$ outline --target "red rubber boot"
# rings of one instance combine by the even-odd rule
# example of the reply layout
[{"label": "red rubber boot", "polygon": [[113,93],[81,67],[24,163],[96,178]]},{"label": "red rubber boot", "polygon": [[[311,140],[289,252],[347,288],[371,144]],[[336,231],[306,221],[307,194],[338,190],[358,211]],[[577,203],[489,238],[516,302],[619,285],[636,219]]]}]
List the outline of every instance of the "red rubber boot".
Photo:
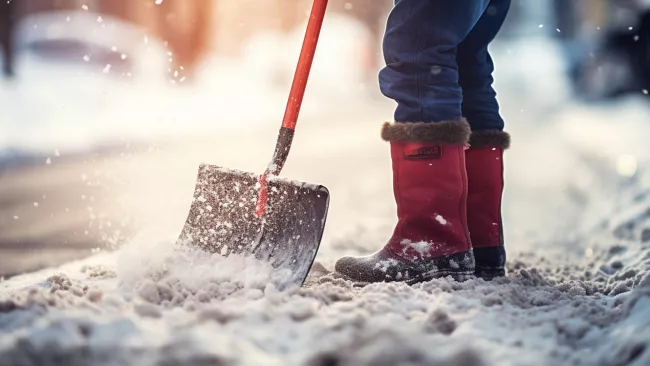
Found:
[{"label": "red rubber boot", "polygon": [[345,257],[336,262],[336,271],[353,280],[364,282],[383,282],[400,281],[414,283],[447,276],[462,280],[473,276],[475,271],[466,217],[466,206],[468,182],[465,167],[465,151],[469,136],[469,127],[466,120],[434,123],[404,123],[384,124],[381,137],[390,142],[393,173],[393,186],[397,207],[398,221],[392,236],[383,249],[371,255],[363,257]]},{"label": "red rubber boot", "polygon": [[467,213],[469,229],[476,263],[476,276],[489,280],[495,277],[505,276],[506,251],[504,246],[503,227],[501,213],[502,192],[504,187],[503,168],[503,153],[510,145],[510,137],[506,132],[498,131],[481,131],[472,133],[470,140],[470,148],[466,152],[466,165],[469,186],[468,190]]}]

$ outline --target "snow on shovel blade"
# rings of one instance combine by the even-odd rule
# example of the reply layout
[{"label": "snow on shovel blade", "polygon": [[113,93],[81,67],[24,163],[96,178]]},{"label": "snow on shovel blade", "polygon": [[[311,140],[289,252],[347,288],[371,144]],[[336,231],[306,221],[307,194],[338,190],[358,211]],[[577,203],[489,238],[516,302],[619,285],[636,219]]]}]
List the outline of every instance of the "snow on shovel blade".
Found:
[{"label": "snow on shovel blade", "polygon": [[329,203],[329,193],[326,187],[276,178],[269,181],[269,191],[267,208],[263,218],[258,218],[255,213],[256,202],[258,197],[258,176],[254,174],[222,168],[210,165],[201,165],[199,171],[194,197],[190,212],[179,240],[181,244],[226,256],[233,254],[252,256],[261,261],[269,262],[275,270],[274,276],[282,287],[289,285],[302,285],[307,276],[318,250],[324,229]]}]

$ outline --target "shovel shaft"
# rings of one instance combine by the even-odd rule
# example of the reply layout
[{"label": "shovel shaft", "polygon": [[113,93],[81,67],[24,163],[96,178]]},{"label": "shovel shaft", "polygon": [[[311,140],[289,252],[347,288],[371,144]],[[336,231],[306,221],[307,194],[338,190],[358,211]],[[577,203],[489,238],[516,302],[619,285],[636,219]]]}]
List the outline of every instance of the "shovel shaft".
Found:
[{"label": "shovel shaft", "polygon": [[295,72],[293,81],[282,124],[284,128],[295,130],[296,125],[306,87],[315,53],[316,48],[325,14],[328,0],[315,0],[311,12],[297,67]]},{"label": "shovel shaft", "polygon": [[268,180],[270,176],[278,175],[281,171],[287,159],[291,146],[307,83],[313,62],[314,57],[328,2],[328,0],[314,0],[306,32],[287,104],[281,128],[278,137],[272,160],[264,174],[259,178],[259,193],[256,208],[256,213],[258,217],[262,217],[265,211],[268,198]]}]

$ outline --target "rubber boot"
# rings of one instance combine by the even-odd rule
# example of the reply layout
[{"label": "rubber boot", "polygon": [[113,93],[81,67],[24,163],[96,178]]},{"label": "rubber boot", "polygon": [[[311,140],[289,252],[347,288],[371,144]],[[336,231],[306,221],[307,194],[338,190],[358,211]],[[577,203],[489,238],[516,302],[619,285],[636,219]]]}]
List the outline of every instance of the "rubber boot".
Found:
[{"label": "rubber boot", "polygon": [[506,132],[498,131],[481,131],[472,133],[470,140],[470,147],[466,152],[466,165],[468,180],[467,218],[476,264],[476,276],[489,280],[496,277],[505,276],[506,250],[505,252],[501,207],[504,184],[503,170],[503,158],[504,150],[508,148],[510,143],[510,137]]},{"label": "rubber boot", "polygon": [[397,208],[398,221],[391,238],[383,248],[374,254],[363,257],[343,257],[336,263],[335,270],[349,279],[362,282],[383,282],[400,281],[415,283],[448,276],[461,280],[474,276],[474,260],[471,248],[466,216],[467,178],[465,167],[465,152],[469,136],[469,126],[465,120],[434,123],[398,123],[384,124],[381,137],[390,142],[393,174],[393,187]]}]

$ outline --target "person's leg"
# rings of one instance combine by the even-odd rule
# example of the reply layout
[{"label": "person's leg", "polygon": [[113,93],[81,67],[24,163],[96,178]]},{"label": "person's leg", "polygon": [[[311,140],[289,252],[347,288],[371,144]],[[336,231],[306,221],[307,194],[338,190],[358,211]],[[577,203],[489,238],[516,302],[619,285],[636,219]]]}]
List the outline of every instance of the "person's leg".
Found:
[{"label": "person's leg", "polygon": [[487,6],[488,0],[399,0],[389,17],[384,46],[387,65],[380,73],[381,92],[398,102],[394,123],[384,124],[381,137],[390,142],[393,176],[393,184],[398,220],[392,236],[384,248],[372,255],[364,257],[344,257],[336,263],[336,271],[354,280],[368,282],[391,281],[417,282],[448,275],[460,280],[474,274],[474,263],[466,219],[467,177],[465,167],[465,149],[469,139],[469,126],[461,114],[462,93],[458,81],[458,69],[456,63],[456,48],[474,26]]},{"label": "person's leg", "polygon": [[473,131],[495,130],[502,131],[505,123],[499,113],[499,108],[495,92],[492,86],[494,80],[492,74],[494,70],[494,64],[487,47],[497,35],[507,15],[512,0],[492,0],[486,10],[473,29],[458,46],[456,58],[459,72],[459,84],[463,93],[462,110],[463,115],[469,122]]},{"label": "person's leg", "polygon": [[396,0],[395,5],[389,16],[383,43],[386,66],[379,74],[380,87],[383,94],[397,102],[395,122],[432,122],[461,119],[462,92],[460,87],[456,57],[457,47],[474,27],[488,6],[489,0]]},{"label": "person's leg", "polygon": [[494,66],[487,47],[497,34],[506,17],[510,4],[510,0],[492,0],[487,9],[474,28],[458,47],[457,59],[459,70],[459,80],[463,93],[462,111],[471,126],[470,148],[466,152],[466,166],[468,181],[467,220],[476,263],[476,275],[488,279],[505,274],[505,250],[503,244],[503,228],[501,216],[501,205],[503,186],[503,152],[509,146],[510,138],[507,133],[503,132],[504,122],[500,114],[495,92],[492,86]]}]

